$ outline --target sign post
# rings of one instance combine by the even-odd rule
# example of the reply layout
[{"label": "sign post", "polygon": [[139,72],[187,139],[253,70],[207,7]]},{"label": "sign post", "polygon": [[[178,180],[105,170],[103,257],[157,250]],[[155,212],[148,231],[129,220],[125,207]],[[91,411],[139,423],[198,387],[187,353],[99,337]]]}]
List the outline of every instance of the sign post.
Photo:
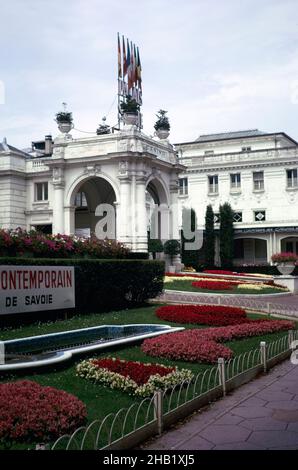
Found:
[{"label": "sign post", "polygon": [[31,312],[63,309],[75,307],[75,284],[74,267],[68,266],[0,266],[0,315]]}]

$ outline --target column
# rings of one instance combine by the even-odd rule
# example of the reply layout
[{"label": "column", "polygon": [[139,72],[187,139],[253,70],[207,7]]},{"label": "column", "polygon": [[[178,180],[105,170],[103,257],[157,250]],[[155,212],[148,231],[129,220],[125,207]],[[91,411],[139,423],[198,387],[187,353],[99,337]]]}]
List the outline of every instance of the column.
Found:
[{"label": "column", "polygon": [[75,233],[75,206],[67,206],[63,209],[65,209],[64,214],[65,212],[65,219],[64,224],[65,230],[65,234],[70,235],[74,235]]},{"label": "column", "polygon": [[120,183],[120,199],[116,207],[116,226],[117,240],[122,242],[126,244],[130,249],[132,246],[132,239],[131,216],[131,180],[129,176],[125,176],[123,177],[119,177]]},{"label": "column", "polygon": [[144,177],[137,177],[136,182],[136,192],[135,215],[136,236],[135,243],[135,251],[140,252],[148,252],[147,231],[147,221],[146,198],[146,182]]},{"label": "column", "polygon": [[54,195],[53,202],[53,234],[59,234],[57,233],[63,234],[64,232],[64,183],[55,184],[54,182],[53,187],[54,188],[53,195]]}]

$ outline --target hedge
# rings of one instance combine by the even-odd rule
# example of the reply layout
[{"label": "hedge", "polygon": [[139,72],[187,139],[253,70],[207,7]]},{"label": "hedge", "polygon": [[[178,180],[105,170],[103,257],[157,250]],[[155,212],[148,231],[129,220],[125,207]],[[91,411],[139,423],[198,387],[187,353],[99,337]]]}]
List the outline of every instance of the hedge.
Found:
[{"label": "hedge", "polygon": [[82,313],[106,311],[116,308],[130,308],[149,299],[158,296],[162,291],[163,287],[164,265],[162,261],[119,259],[52,259],[36,258],[32,259],[24,258],[0,258],[0,265],[57,266],[75,266],[75,281],[76,313]]}]

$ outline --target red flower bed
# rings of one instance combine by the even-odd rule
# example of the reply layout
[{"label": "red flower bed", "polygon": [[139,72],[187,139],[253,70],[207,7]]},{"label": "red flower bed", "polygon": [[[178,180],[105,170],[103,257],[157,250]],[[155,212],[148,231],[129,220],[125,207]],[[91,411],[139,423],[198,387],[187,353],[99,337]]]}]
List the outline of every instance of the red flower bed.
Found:
[{"label": "red flower bed", "polygon": [[221,326],[244,323],[249,321],[246,316],[246,313],[244,309],[235,307],[200,305],[169,305],[157,308],[156,313],[157,317],[164,320],[176,323],[202,324],[214,326]]},{"label": "red flower bed", "polygon": [[220,356],[226,359],[232,358],[233,353],[231,349],[218,343],[225,341],[230,341],[233,339],[262,335],[266,333],[270,333],[292,329],[294,325],[293,322],[282,320],[270,321],[258,320],[240,325],[227,326],[219,328],[195,329],[172,333],[145,340],[141,348],[144,353],[156,357],[163,357],[168,359],[189,361],[194,362],[201,361],[199,362],[215,363]]},{"label": "red flower bed", "polygon": [[174,371],[176,369],[173,367],[164,367],[160,365],[156,364],[143,364],[138,362],[128,361],[123,361],[119,359],[105,358],[106,359],[95,360],[91,362],[99,368],[104,368],[109,370],[109,371],[117,373],[125,377],[129,377],[130,378],[139,385],[146,384],[151,376],[157,374],[161,376],[165,376]]},{"label": "red flower bed", "polygon": [[232,281],[226,282],[222,281],[218,281],[200,280],[201,281],[196,281],[192,282],[192,286],[198,288],[202,289],[215,290],[232,290],[234,286],[236,286],[241,283],[237,281]]},{"label": "red flower bed", "polygon": [[0,441],[8,443],[15,442],[19,442],[46,441],[74,431],[78,427],[85,422],[87,414],[85,405],[76,397],[64,391],[49,387],[42,386],[32,381],[24,380],[20,381],[0,384]]},{"label": "red flower bed", "polygon": [[203,270],[204,273],[212,274],[227,275],[237,275],[241,276],[245,275],[243,273],[239,273],[227,270]]}]

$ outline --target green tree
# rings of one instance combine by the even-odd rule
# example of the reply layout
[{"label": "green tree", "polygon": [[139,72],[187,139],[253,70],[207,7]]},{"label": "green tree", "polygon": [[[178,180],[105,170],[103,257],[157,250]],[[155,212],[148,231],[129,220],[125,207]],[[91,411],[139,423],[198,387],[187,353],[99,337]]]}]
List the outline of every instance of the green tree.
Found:
[{"label": "green tree", "polygon": [[215,249],[215,242],[214,219],[214,213],[211,205],[208,205],[206,209],[205,220],[205,264],[207,268],[211,268],[214,267]]},{"label": "green tree", "polygon": [[233,211],[229,203],[226,203],[220,206],[220,250],[221,268],[230,268],[233,266],[234,246]]},{"label": "green tree", "polygon": [[[188,267],[192,267],[198,270],[199,264],[199,250],[186,250],[184,244],[194,242],[195,238],[190,239],[186,239],[182,228],[181,235],[181,255],[183,264]],[[197,228],[196,218],[196,214],[194,210],[195,209],[183,208],[182,213],[182,227],[184,226],[189,216],[190,211],[191,228],[191,232],[195,232]]]}]

